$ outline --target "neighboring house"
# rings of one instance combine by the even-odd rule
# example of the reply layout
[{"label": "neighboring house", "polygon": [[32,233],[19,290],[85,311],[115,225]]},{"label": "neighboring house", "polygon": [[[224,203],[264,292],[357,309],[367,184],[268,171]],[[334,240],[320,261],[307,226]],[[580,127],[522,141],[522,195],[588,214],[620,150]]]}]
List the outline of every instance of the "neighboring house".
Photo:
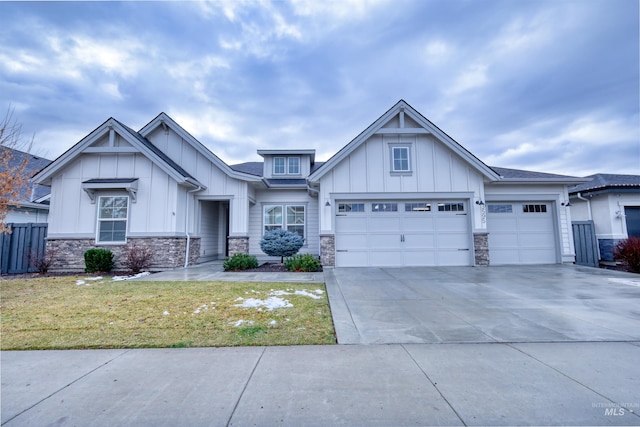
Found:
[{"label": "neighboring house", "polygon": [[569,188],[572,220],[577,221],[593,221],[601,260],[607,262],[614,262],[613,249],[618,242],[629,237],[640,237],[640,175],[600,174],[596,174],[586,177],[589,181]]},{"label": "neighboring house", "polygon": [[163,112],[137,132],[111,117],[34,177],[37,183],[51,186],[48,245],[64,255],[60,267],[83,268],[82,253],[95,246],[111,248],[118,257],[124,244],[133,242],[151,246],[156,254],[153,269],[162,269],[222,258],[235,253],[249,253],[268,260],[258,246],[264,232],[282,227],[306,238],[301,252],[319,256],[324,266],[464,266],[496,264],[566,263],[575,261],[569,210],[564,207],[568,199],[567,186],[585,182],[582,178],[489,167],[406,103],[402,99],[325,163],[315,162],[315,149],[273,149],[257,150],[263,161],[228,166]]},{"label": "neighboring house", "polygon": [[[48,187],[34,184],[30,179],[20,191],[21,196],[15,203],[9,206],[9,210],[5,222],[8,223],[46,223],[49,209],[49,200],[50,190]],[[26,176],[32,176],[52,162],[50,160],[7,147],[2,147],[1,150],[9,150],[10,154],[9,168],[13,169],[26,162],[25,168],[23,172]]]}]

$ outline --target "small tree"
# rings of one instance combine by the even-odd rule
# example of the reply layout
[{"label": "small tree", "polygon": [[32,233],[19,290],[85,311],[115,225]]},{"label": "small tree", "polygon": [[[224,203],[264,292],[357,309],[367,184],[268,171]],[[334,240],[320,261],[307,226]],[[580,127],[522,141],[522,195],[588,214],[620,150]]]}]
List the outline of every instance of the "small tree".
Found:
[{"label": "small tree", "polygon": [[276,229],[265,233],[260,243],[260,246],[263,252],[271,256],[281,256],[281,264],[284,260],[284,257],[289,257],[296,254],[304,244],[304,239],[296,233],[280,229]]},{"label": "small tree", "polygon": [[629,238],[619,241],[614,249],[614,257],[617,259],[621,259],[626,267],[632,272],[636,273],[640,273],[640,237],[629,237]]},{"label": "small tree", "polygon": [[153,261],[154,254],[150,247],[146,246],[141,246],[134,242],[133,244],[123,247],[123,256],[122,265],[132,273],[137,274],[144,270],[149,269]]},{"label": "small tree", "polygon": [[22,126],[14,121],[11,110],[9,110],[4,118],[0,123],[0,232],[10,233],[11,231],[6,225],[5,220],[9,210],[9,206],[13,204],[19,207],[18,203],[22,197],[29,178],[25,173],[27,162],[26,158],[20,161],[13,158],[13,150],[24,144],[21,135]]}]

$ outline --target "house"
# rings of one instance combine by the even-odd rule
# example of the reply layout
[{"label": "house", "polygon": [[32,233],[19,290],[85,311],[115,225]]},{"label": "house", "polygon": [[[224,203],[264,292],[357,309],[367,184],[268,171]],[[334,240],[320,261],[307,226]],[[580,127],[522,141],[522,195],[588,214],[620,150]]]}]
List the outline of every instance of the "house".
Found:
[{"label": "house", "polygon": [[586,181],[580,178],[535,172],[489,167],[401,99],[325,163],[316,161],[314,148],[257,150],[263,161],[229,166],[163,112],[137,132],[111,117],[35,176],[35,183],[51,186],[48,244],[62,254],[60,268],[83,269],[82,253],[95,246],[111,248],[117,259],[124,244],[135,242],[150,246],[156,254],[153,269],[172,268],[221,258],[237,253],[248,253],[267,259],[258,246],[264,232],[282,227],[306,238],[301,252],[319,256],[324,266],[460,266],[512,264],[569,263],[575,259],[566,187]]},{"label": "house", "polygon": [[629,237],[640,237],[640,175],[602,174],[596,174],[586,177],[589,181],[569,188],[569,193],[571,205],[571,213],[573,221],[593,221],[601,260],[606,263],[614,262],[613,249],[618,242]]},{"label": "house", "polygon": [[[49,195],[50,191],[48,187],[35,184],[29,180],[19,191],[20,195],[19,199],[9,206],[9,210],[5,219],[5,223],[46,223],[49,209]],[[20,167],[24,162],[25,166],[23,172],[25,176],[31,177],[39,171],[51,163],[51,160],[8,147],[2,146],[0,150],[6,150],[9,160],[7,165],[9,169],[14,169]]]}]

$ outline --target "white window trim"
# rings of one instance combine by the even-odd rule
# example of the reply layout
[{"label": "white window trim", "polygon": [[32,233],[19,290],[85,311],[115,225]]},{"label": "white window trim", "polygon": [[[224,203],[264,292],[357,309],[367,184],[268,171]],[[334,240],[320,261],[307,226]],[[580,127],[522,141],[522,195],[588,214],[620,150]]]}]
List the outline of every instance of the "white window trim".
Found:
[{"label": "white window trim", "polygon": [[[127,245],[128,234],[129,216],[131,202],[131,197],[124,195],[102,195],[97,198],[98,203],[96,205],[97,208],[96,213],[96,236],[95,238],[96,244],[105,245]],[[122,219],[118,218],[119,219],[100,219],[100,200],[103,198],[114,198],[116,197],[122,197],[127,199],[127,214],[126,218]],[[100,223],[103,221],[118,221],[125,222],[125,237],[124,241],[100,241]]]},{"label": "white window trim", "polygon": [[287,224],[287,207],[303,207],[304,211],[303,235],[304,241],[304,246],[308,245],[307,244],[307,224],[308,218],[307,214],[308,210],[308,207],[306,203],[264,203],[262,206],[262,235],[266,234],[265,227],[268,226],[273,226],[278,224],[265,224],[265,209],[273,207],[278,206],[282,208],[282,224],[280,224],[281,229],[287,230],[287,226],[300,225],[298,224]]},{"label": "white window trim", "polygon": [[[389,146],[390,166],[390,170],[391,174],[396,175],[401,175],[405,174],[409,175],[413,173],[412,160],[412,143],[390,143]],[[399,149],[397,148],[402,148],[406,149],[407,155],[407,162],[408,170],[395,170],[395,149]]]},{"label": "white window trim", "polygon": [[[297,156],[275,156],[273,159],[273,176],[300,176],[302,172],[302,164],[301,157]],[[284,159],[284,172],[276,172],[276,159]],[[293,159],[297,159],[298,172],[291,172],[291,162]]]}]

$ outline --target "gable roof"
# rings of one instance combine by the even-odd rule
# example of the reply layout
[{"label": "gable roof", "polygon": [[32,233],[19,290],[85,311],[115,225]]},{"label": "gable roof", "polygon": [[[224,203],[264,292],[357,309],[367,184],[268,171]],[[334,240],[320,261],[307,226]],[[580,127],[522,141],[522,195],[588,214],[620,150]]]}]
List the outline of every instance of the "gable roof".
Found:
[{"label": "gable roof", "polygon": [[[88,135],[60,156],[35,176],[33,181],[39,184],[48,185],[53,175],[79,156],[94,143],[109,133],[112,129],[136,149],[143,154],[179,183],[189,185],[195,187],[204,187],[203,185],[145,138],[117,120],[111,117],[104,122]],[[98,150],[106,152],[117,152],[117,147],[100,147]]]},{"label": "gable roof", "polygon": [[492,167],[500,176],[500,180],[495,184],[504,183],[529,183],[533,184],[538,183],[548,183],[573,184],[585,182],[586,178],[546,173],[531,171],[496,167]]},{"label": "gable roof", "polygon": [[[465,160],[481,174],[492,181],[496,181],[500,178],[497,173],[458,143],[452,138],[421,114],[405,101],[401,99],[393,106],[356,137],[309,176],[309,181],[317,181],[339,163],[369,139],[373,135],[379,131],[392,119],[401,112],[410,117],[428,133],[433,135],[446,146]],[[419,128],[407,128],[405,133],[419,133]]]},{"label": "gable roof", "polygon": [[[0,149],[9,151],[9,156],[8,169],[14,169],[25,163],[25,167],[23,171],[24,175],[30,178],[42,169],[49,165],[52,161],[48,159],[15,149],[3,145]],[[20,196],[19,202],[32,202],[50,194],[50,188],[35,184],[29,179],[25,186],[19,190]]]},{"label": "gable roof", "polygon": [[610,190],[615,189],[638,189],[640,192],[640,175],[607,174],[600,173],[584,177],[589,179],[589,181],[569,188],[569,194],[576,194],[581,192]]},{"label": "gable roof", "polygon": [[159,127],[166,127],[170,128],[184,140],[190,144],[193,148],[210,161],[225,173],[234,178],[247,181],[257,181],[253,174],[244,172],[241,170],[236,170],[228,165],[188,132],[173,120],[168,114],[162,112],[137,132],[141,137],[146,138],[152,132]]}]

